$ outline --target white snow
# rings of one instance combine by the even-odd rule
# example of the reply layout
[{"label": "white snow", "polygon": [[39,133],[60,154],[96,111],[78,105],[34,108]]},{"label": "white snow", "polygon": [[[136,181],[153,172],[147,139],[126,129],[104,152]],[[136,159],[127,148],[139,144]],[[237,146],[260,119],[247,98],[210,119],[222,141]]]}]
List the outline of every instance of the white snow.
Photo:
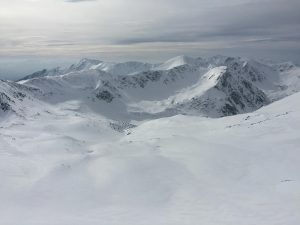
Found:
[{"label": "white snow", "polygon": [[[206,93],[214,87],[220,78],[228,69],[228,65],[218,65],[213,68],[191,70],[176,71],[175,81],[164,86],[163,80],[151,81],[145,88],[119,87],[113,75],[94,67],[61,75],[42,77],[20,82],[25,85],[39,89],[34,92],[24,89],[26,86],[0,81],[0,92],[5,93],[16,102],[9,102],[17,114],[9,111],[1,115],[0,128],[0,224],[7,225],[193,225],[199,224],[210,225],[298,225],[300,221],[300,150],[300,97],[297,67],[279,72],[278,78],[262,82],[276,81],[284,83],[290,91],[282,94],[282,99],[251,113],[219,118],[184,115],[148,117],[142,114],[137,118],[131,114],[134,110],[156,113],[169,106],[171,99],[181,102]],[[111,93],[122,95],[109,103],[91,98],[96,92],[105,88],[116,91]],[[14,99],[14,93],[20,89],[26,93],[26,98]],[[270,70],[264,67],[258,70],[266,77]],[[132,79],[144,73],[127,75]],[[105,84],[108,79],[117,90]],[[281,95],[281,90],[272,89],[277,96]],[[265,91],[272,86],[262,85],[261,88]],[[164,76],[168,76],[169,71],[159,71]]]}]

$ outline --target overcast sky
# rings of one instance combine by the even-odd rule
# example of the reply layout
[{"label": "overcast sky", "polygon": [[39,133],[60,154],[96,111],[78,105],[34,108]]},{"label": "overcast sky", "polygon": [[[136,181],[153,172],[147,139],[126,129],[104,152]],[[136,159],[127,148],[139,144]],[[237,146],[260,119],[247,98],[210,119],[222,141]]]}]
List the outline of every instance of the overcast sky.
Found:
[{"label": "overcast sky", "polygon": [[58,65],[64,65],[83,57],[91,57],[113,61],[139,60],[144,61],[160,61],[176,55],[204,56],[218,54],[237,55],[258,58],[266,58],[300,61],[300,0],[137,0],[0,0],[0,77],[7,77],[30,72],[36,69]]}]

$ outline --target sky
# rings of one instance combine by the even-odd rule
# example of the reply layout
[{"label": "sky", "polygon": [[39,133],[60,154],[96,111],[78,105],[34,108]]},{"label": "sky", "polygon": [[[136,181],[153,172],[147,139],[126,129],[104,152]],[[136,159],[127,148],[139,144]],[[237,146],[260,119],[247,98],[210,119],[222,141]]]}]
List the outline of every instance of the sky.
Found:
[{"label": "sky", "polygon": [[0,78],[13,79],[43,68],[66,65],[85,57],[95,58],[110,61],[124,61],[133,60],[153,62],[162,61],[178,55],[198,56],[225,55],[238,56],[254,58],[268,58],[276,60],[289,60],[300,64],[300,0],[150,0],[0,0]]}]

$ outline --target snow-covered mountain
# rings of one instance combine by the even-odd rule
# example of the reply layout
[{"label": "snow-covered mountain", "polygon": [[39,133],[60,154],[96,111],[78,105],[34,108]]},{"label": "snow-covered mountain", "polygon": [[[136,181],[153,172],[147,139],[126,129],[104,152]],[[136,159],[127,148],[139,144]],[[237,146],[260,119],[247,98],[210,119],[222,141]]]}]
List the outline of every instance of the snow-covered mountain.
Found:
[{"label": "snow-covered mountain", "polygon": [[44,69],[40,71],[35,72],[20,79],[17,81],[21,81],[36,78],[50,76],[55,76],[62,75],[74,72],[80,72],[94,69],[95,70],[99,70],[107,72],[113,75],[128,75],[136,73],[153,69],[158,65],[152,64],[132,61],[132,62],[117,63],[113,62],[104,62],[99,60],[93,59],[89,59],[85,58],[81,60],[76,64],[72,64],[70,67],[66,68],[57,67],[52,69]]},{"label": "snow-covered mountain", "polygon": [[[296,69],[288,69],[281,72],[264,65],[233,59],[222,59],[222,63],[203,63],[201,67],[187,64],[167,70],[151,70],[129,75],[115,76],[107,72],[94,69],[72,72],[63,75],[39,77],[17,83],[1,81],[0,160],[0,224],[21,225],[96,225],[100,224],[111,225],[181,225],[185,224],[228,225],[237,224],[250,225],[299,224],[300,168],[299,160],[300,132],[300,93],[290,94],[297,89],[298,74]],[[249,113],[219,118],[208,118],[197,115],[224,116],[228,114],[217,111],[227,104],[237,109],[229,114],[258,110]],[[200,107],[205,99],[216,107]],[[283,99],[272,103],[272,95]],[[282,82],[286,85],[285,89],[277,88]],[[166,117],[165,108],[169,110],[171,117]],[[183,112],[194,115],[176,115]]]},{"label": "snow-covered mountain", "polygon": [[135,62],[116,63],[85,59],[67,68],[57,68],[34,73],[17,82],[0,80],[0,224],[21,225],[37,224],[42,225],[94,225],[98,224],[117,225],[165,225],[200,224],[215,225],[219,224],[268,225],[280,224],[289,225],[299,224],[299,213],[300,179],[299,175],[300,117],[300,67],[292,63],[268,64],[252,60],[222,56],[206,58],[193,58],[180,56],[158,64]]},{"label": "snow-covered mountain", "polygon": [[43,93],[36,88],[30,87],[13,82],[0,80],[0,113],[1,121],[8,115],[16,115],[21,117],[25,117],[33,114],[40,111],[40,107],[44,104],[34,97],[35,94],[39,95]]},{"label": "snow-covered mountain", "polygon": [[229,67],[222,66],[210,70],[205,74],[201,78],[197,83],[190,88],[184,90],[169,99],[171,101],[173,109],[179,109],[188,115],[192,111],[196,114],[198,112],[202,112],[206,115],[215,117],[233,115],[245,112],[251,112],[269,103],[269,100],[265,93],[242,76],[241,76]]},{"label": "snow-covered mountain", "polygon": [[289,64],[268,65],[252,60],[222,56],[216,56],[209,58],[192,58],[184,56],[179,56],[159,64],[153,64],[137,62],[111,63],[90,59],[84,59],[66,69],[55,69],[38,72],[21,79],[20,84],[40,90],[42,94],[35,96],[40,100],[52,104],[62,103],[66,101],[77,100],[81,102],[82,108],[91,110],[118,120],[142,120],[146,118],[156,118],[181,114],[201,115],[211,117],[219,117],[255,111],[261,107],[300,90],[299,67]]}]

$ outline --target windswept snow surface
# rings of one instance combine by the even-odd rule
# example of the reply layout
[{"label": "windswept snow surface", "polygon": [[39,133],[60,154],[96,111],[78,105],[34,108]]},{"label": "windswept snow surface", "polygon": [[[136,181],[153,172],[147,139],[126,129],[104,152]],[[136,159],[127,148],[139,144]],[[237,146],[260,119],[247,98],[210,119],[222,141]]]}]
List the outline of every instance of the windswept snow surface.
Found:
[{"label": "windswept snow surface", "polygon": [[[0,224],[9,225],[209,225],[300,225],[300,98],[297,67],[283,64],[270,67],[250,62],[240,64],[233,58],[215,57],[209,61],[199,58],[191,68],[186,64],[168,70],[150,71],[120,77],[98,69],[82,69],[102,62],[84,60],[78,70],[61,75],[36,77],[17,83],[4,81],[0,82],[1,119],[0,126]],[[281,99],[257,110],[256,106],[248,113],[218,118],[189,114],[184,115],[175,112],[169,115],[136,117],[132,110],[143,110],[153,115],[171,106],[188,107],[191,99],[211,99],[217,105],[230,98],[232,92],[241,89],[240,98],[268,96],[271,100]],[[286,86],[276,90],[277,82]],[[269,77],[270,70],[275,76]]]},{"label": "windswept snow surface", "polygon": [[300,166],[299,161],[300,131],[300,109],[299,104],[300,94],[295,94],[253,113],[215,119],[187,116],[177,116],[144,122],[136,128],[127,129],[126,135],[111,129],[106,119],[96,114],[83,114],[76,112],[78,102],[68,102],[38,116],[25,120],[16,118],[2,122],[0,130],[0,212],[1,224],[14,225],[70,225],[126,224],[130,225],[153,224],[202,224],[213,225],[217,224],[272,225],[276,224],[297,225],[300,221]]}]

